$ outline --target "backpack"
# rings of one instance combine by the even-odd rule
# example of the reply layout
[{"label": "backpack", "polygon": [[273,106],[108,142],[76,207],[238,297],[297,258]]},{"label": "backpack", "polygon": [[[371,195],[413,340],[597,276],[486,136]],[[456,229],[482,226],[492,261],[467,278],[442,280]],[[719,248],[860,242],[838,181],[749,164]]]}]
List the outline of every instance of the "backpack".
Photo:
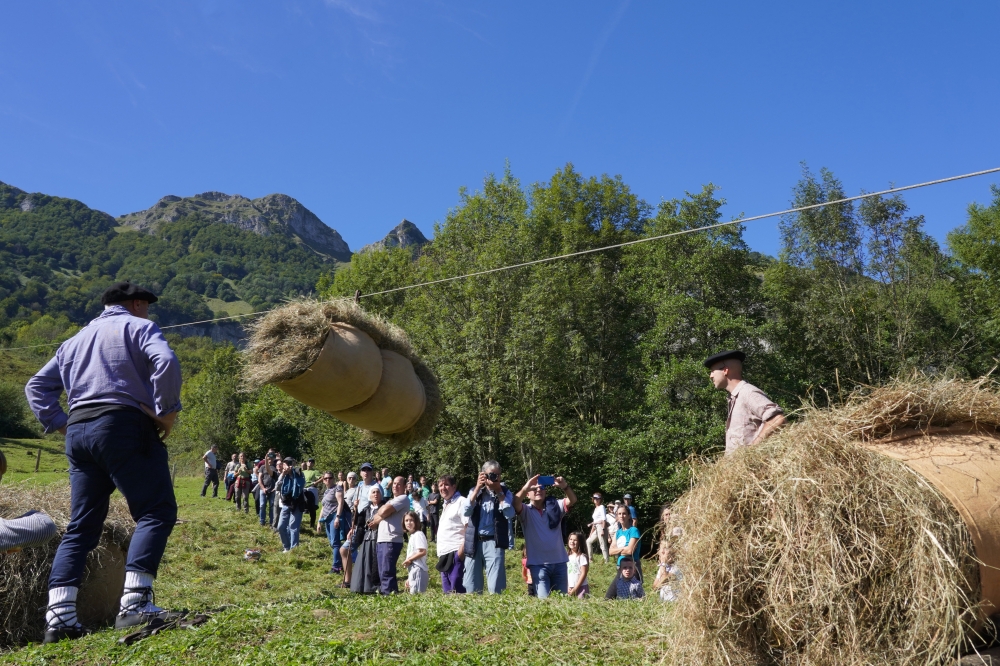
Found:
[{"label": "backpack", "polygon": [[305,483],[304,475],[296,468],[290,477],[285,477],[282,482],[281,489],[280,489],[282,501],[287,506],[297,505],[302,501]]}]

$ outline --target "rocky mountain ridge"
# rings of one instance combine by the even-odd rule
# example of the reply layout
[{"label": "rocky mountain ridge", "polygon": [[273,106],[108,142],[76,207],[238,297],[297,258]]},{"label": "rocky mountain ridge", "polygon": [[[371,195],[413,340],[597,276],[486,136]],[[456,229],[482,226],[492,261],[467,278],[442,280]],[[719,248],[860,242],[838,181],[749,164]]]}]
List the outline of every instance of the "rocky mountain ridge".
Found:
[{"label": "rocky mountain ridge", "polygon": [[325,224],[313,213],[295,199],[285,194],[273,194],[252,200],[237,194],[231,195],[219,192],[207,192],[190,197],[165,196],[149,209],[120,216],[116,219],[119,225],[147,232],[161,222],[171,222],[196,213],[210,220],[233,225],[243,230],[251,231],[260,235],[283,234],[295,239],[316,252],[336,260],[345,262],[350,260],[351,250],[338,232]]},{"label": "rocky mountain ridge", "polygon": [[360,253],[391,248],[413,248],[418,249],[429,242],[416,225],[404,218],[400,224],[394,228],[381,240],[367,245],[361,248]]}]

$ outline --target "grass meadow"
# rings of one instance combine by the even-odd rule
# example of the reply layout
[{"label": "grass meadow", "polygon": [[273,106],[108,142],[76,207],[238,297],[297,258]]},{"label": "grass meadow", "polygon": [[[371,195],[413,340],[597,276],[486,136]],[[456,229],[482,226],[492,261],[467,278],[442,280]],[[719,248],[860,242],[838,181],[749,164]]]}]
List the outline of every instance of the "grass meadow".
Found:
[{"label": "grass meadow", "polygon": [[[331,550],[325,537],[310,532],[306,517],[301,546],[289,554],[282,554],[278,536],[222,499],[200,498],[201,479],[180,477],[175,484],[180,513],[156,583],[157,603],[166,608],[213,612],[211,621],[196,629],[168,631],[125,647],[117,642],[127,632],[103,629],[80,640],[47,646],[31,645],[0,655],[0,662],[16,664],[96,664],[121,666],[135,664],[317,664],[336,663],[379,664],[638,664],[667,662],[666,634],[670,610],[653,597],[640,601],[605,602],[602,595],[613,575],[613,565],[596,562],[589,577],[595,598],[579,600],[562,597],[539,600],[528,596],[520,572],[520,537],[507,562],[508,591],[501,595],[442,595],[439,577],[432,568],[429,593],[419,596],[373,597],[354,595],[339,587],[342,577],[330,574]],[[26,470],[28,456],[14,440],[3,440],[0,445],[15,462],[12,480],[34,475],[34,457]],[[45,441],[38,482],[64,482],[65,458],[59,464]],[[262,561],[245,562],[242,555],[247,547],[263,550]],[[399,569],[401,584],[406,570]],[[39,440],[30,443],[37,452]],[[430,565],[435,561],[432,543]]]}]

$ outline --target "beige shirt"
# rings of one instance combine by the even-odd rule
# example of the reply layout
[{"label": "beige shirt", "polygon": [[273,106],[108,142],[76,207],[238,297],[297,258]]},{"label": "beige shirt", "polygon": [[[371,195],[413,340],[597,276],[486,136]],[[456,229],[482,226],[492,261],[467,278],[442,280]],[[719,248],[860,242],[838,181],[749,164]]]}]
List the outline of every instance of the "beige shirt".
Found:
[{"label": "beige shirt", "polygon": [[763,428],[764,423],[779,414],[783,414],[783,410],[758,388],[742,380],[735,390],[729,395],[728,412],[726,427],[726,455],[730,455],[741,447],[750,445]]}]

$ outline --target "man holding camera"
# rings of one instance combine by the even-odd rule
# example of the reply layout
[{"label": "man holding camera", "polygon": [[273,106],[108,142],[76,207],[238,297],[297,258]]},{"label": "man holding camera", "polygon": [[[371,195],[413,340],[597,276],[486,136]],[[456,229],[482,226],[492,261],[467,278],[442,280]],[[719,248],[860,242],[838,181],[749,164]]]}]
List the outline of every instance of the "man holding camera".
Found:
[{"label": "man holding camera", "polygon": [[508,522],[514,518],[513,500],[512,495],[501,483],[501,470],[498,462],[491,460],[483,464],[475,487],[469,495],[464,513],[468,520],[465,533],[464,550],[465,556],[464,587],[468,593],[483,593],[485,569],[488,588],[491,594],[500,594],[506,587],[505,560],[505,550],[508,546]]},{"label": "man holding camera", "polygon": [[[557,477],[534,475],[513,497],[514,510],[522,524],[527,554],[527,565],[536,588],[537,598],[546,598],[554,589],[566,594],[568,590],[567,554],[563,541],[561,523],[564,516],[577,501],[577,497],[563,477]],[[564,491],[566,498],[559,500],[547,496],[546,488],[554,484]],[[529,504],[523,503],[527,496]]]}]

